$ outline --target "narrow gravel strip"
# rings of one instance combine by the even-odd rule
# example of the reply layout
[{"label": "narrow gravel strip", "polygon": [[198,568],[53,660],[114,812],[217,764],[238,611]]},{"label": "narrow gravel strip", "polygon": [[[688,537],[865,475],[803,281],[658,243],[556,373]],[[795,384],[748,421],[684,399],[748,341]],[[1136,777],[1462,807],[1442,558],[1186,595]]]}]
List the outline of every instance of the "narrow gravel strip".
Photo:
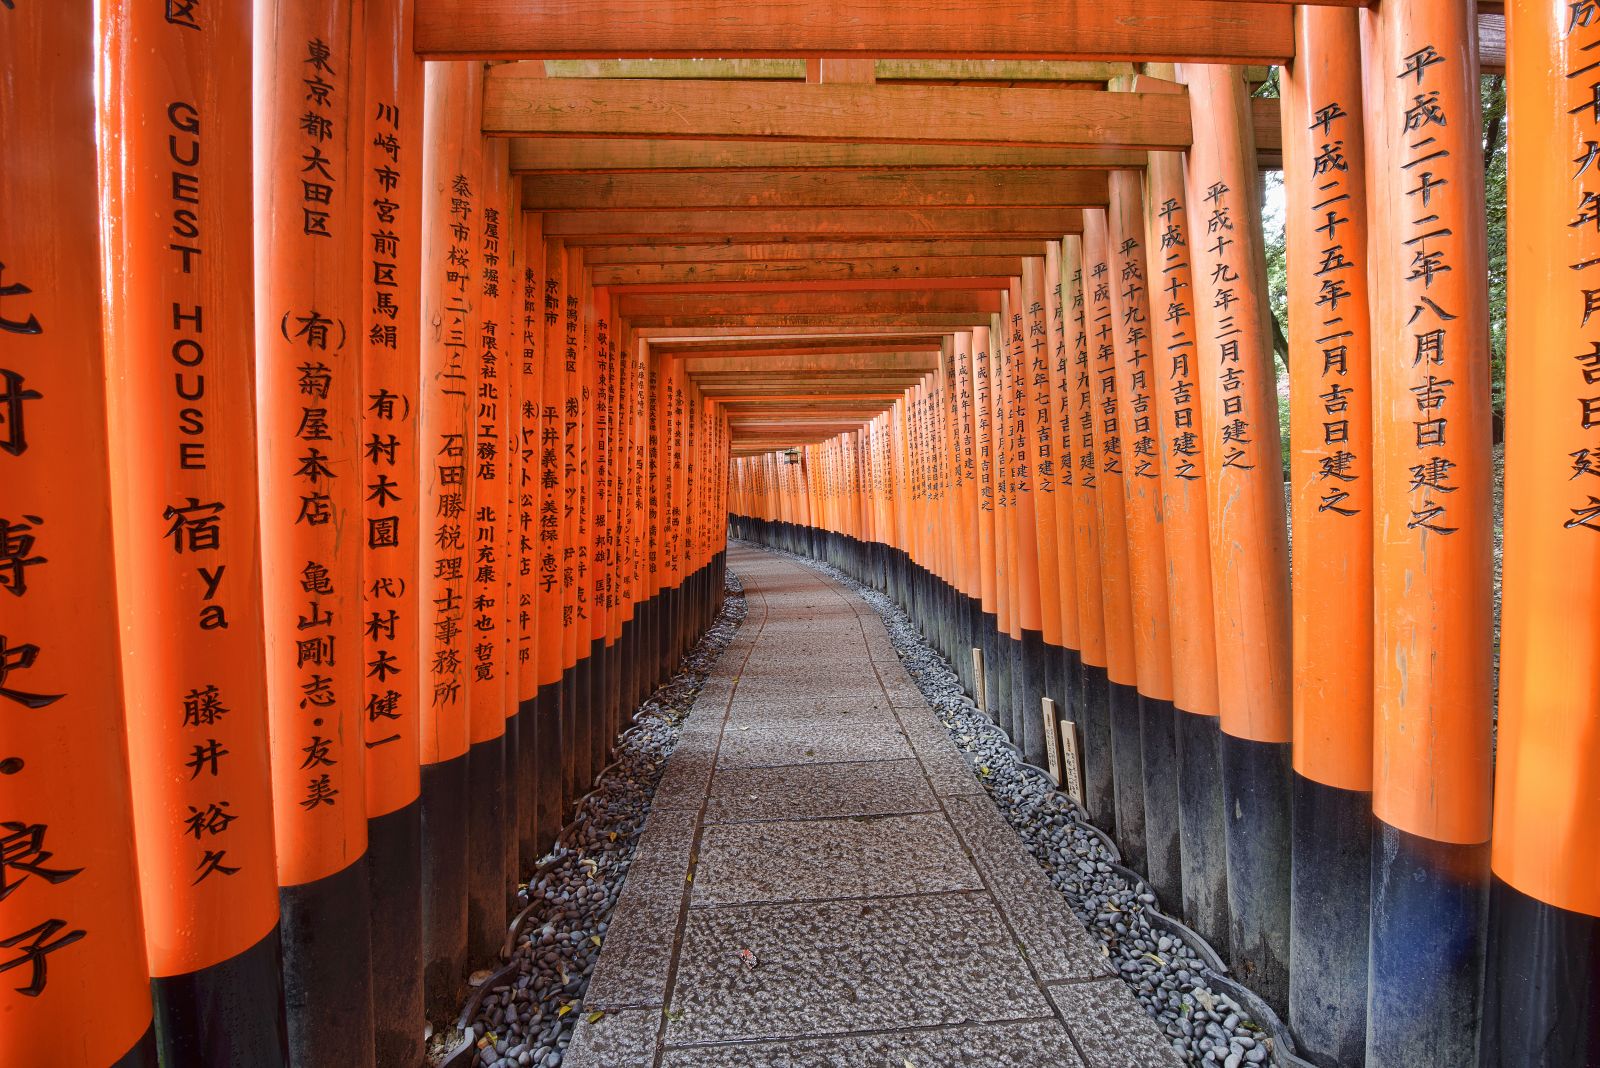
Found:
[{"label": "narrow gravel strip", "polygon": [[1000,729],[971,705],[945,659],[925,642],[916,626],[891,599],[826,563],[766,546],[755,546],[820,572],[862,596],[883,618],[892,643],[907,670],[1000,811],[1103,949],[1146,1011],[1160,1023],[1174,1050],[1190,1064],[1231,1068],[1271,1062],[1273,1040],[1234,999],[1210,986],[1205,965],[1185,941],[1157,927],[1148,912],[1159,905],[1155,893],[1141,880],[1133,881],[1079,806],[1055,788],[1045,773],[1023,763]]},{"label": "narrow gravel strip", "polygon": [[681,727],[712,667],[745,617],[745,601],[738,577],[727,574],[726,600],[714,623],[683,662],[681,672],[654,692],[635,714],[634,725],[618,736],[616,760],[599,774],[592,791],[580,803],[573,821],[563,828],[555,848],[538,863],[539,879],[519,892],[519,909],[532,908],[523,923],[509,963],[517,965],[516,977],[495,986],[484,999],[470,1027],[478,1049],[474,1064],[482,1068],[555,1067],[561,1064],[578,1020],[584,1015],[583,999],[614,908],[628,871],[667,758],[679,740]]}]

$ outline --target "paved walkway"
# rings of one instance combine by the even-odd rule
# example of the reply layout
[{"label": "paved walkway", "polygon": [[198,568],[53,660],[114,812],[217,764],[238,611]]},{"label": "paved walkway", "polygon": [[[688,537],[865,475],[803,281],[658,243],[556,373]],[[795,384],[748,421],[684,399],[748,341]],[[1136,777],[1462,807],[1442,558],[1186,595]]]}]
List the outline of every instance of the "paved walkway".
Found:
[{"label": "paved walkway", "polygon": [[749,614],[697,700],[668,766],[599,958],[567,1064],[573,1068],[929,1068],[946,1065],[1117,1068],[1179,1064],[1155,1028],[984,793],[895,655],[879,616],[855,594],[786,559],[735,545],[729,563],[744,581]]}]

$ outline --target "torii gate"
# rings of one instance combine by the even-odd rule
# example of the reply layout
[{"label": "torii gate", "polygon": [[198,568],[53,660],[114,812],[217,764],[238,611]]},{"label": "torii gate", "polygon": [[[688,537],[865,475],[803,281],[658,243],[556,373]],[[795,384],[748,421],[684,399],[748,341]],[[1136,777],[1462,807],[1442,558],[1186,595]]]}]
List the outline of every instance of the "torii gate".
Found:
[{"label": "torii gate", "polygon": [[[1600,135],[1600,4],[961,0],[937,4],[602,0],[258,0],[252,3],[0,0],[0,1008],[0,1052],[18,1064],[409,1064],[503,934],[508,900],[604,759],[618,726],[715,611],[727,513],[748,537],[781,538],[870,572],[916,612],[1032,760],[1051,740],[1039,699],[1053,696],[1081,731],[1087,809],[1323,1064],[1579,1064],[1600,1060],[1597,666],[1596,465],[1600,195],[1590,191]],[[1488,322],[1478,72],[1504,67],[1511,84],[1505,605],[1495,734]],[[1288,198],[1291,583],[1258,189],[1259,169],[1282,166]],[[1270,64],[1282,67],[1282,101],[1251,97]]]}]

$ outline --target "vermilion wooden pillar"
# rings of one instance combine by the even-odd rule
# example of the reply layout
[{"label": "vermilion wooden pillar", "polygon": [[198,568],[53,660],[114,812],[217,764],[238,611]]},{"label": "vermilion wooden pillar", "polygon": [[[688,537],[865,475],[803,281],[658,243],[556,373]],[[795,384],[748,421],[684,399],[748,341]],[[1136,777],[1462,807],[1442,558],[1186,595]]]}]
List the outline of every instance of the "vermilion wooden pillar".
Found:
[{"label": "vermilion wooden pillar", "polygon": [[422,169],[421,292],[422,337],[418,449],[420,466],[418,587],[422,626],[416,668],[420,688],[422,871],[425,1006],[428,1018],[440,1027],[454,1015],[467,964],[468,667],[468,566],[466,530],[471,508],[469,441],[474,368],[470,359],[477,332],[472,263],[482,219],[479,117],[482,65],[469,62],[428,64],[425,73]]},{"label": "vermilion wooden pillar", "polygon": [[1197,386],[1198,355],[1193,280],[1196,235],[1189,224],[1182,155],[1170,152],[1152,152],[1147,161],[1146,221],[1157,389],[1155,394],[1162,446],[1162,502],[1173,677],[1184,918],[1227,958],[1230,934],[1213,601],[1205,480],[1204,429]]},{"label": "vermilion wooden pillar", "polygon": [[1296,12],[1297,58],[1281,71],[1287,216],[1292,509],[1297,552],[1293,576],[1294,852],[1291,927],[1290,1023],[1307,1055],[1329,1064],[1359,1063],[1364,1051],[1371,865],[1372,709],[1372,389],[1367,274],[1367,210],[1358,19],[1354,11],[1301,6]]},{"label": "vermilion wooden pillar", "polygon": [[971,356],[974,404],[972,414],[977,477],[978,527],[977,551],[979,566],[981,614],[979,640],[985,664],[983,704],[991,718],[995,718],[998,695],[997,673],[1000,596],[998,579],[999,567],[997,539],[993,405],[991,395],[991,362],[988,350],[990,341],[989,328],[980,326],[973,329]]},{"label": "vermilion wooden pillar", "polygon": [[1115,339],[1119,328],[1111,301],[1111,289],[1118,282],[1112,268],[1105,210],[1087,210],[1083,240],[1088,390],[1092,437],[1097,461],[1096,494],[1101,590],[1104,609],[1110,749],[1117,840],[1130,867],[1144,874],[1147,870],[1138,676],[1131,595],[1124,481],[1128,456],[1124,443],[1132,441],[1118,414]]},{"label": "vermilion wooden pillar", "polygon": [[239,6],[194,11],[182,19],[151,5],[112,4],[100,15],[103,216],[109,279],[106,294],[107,373],[116,401],[110,407],[128,732],[141,885],[160,1055],[167,1064],[280,1064],[286,1056],[263,643],[256,454],[251,175],[238,163],[250,154],[250,15]]},{"label": "vermilion wooden pillar", "polygon": [[411,1063],[421,1058],[424,1027],[420,746],[421,706],[429,694],[417,658],[424,619],[418,568],[423,519],[419,452],[423,163],[423,64],[412,55],[412,0],[365,0],[365,147],[361,209],[364,221],[362,310],[363,388],[361,468],[365,508],[362,527],[365,690],[364,699],[370,882],[375,922],[372,941],[375,1056],[380,1065]]},{"label": "vermilion wooden pillar", "polygon": [[1027,712],[1039,740],[1038,763],[1045,764],[1046,730],[1053,735],[1055,726],[1044,722],[1041,699],[1049,696],[1061,709],[1068,706],[1067,694],[1060,688],[1060,659],[1064,649],[1060,576],[1060,540],[1057,530],[1057,493],[1061,492],[1059,470],[1053,446],[1055,416],[1049,369],[1053,353],[1046,309],[1046,264],[1043,256],[1025,258],[1019,288],[1020,302],[1014,313],[1021,313],[1022,335],[1018,372],[1024,428],[1019,442],[1028,464],[1032,487],[1038,562],[1036,580],[1039,588],[1041,635],[1030,649],[1033,698]]},{"label": "vermilion wooden pillar", "polygon": [[466,599],[464,619],[469,733],[467,819],[468,968],[487,967],[496,960],[506,924],[505,865],[506,743],[507,673],[503,597],[506,430],[504,341],[510,336],[502,290],[502,252],[507,246],[505,224],[506,147],[503,140],[484,139],[480,148],[482,166],[474,186],[479,198],[479,225],[474,234],[474,277],[467,282],[476,314],[476,331],[469,337],[466,358],[471,370],[466,473],[471,503],[462,524],[465,545]]},{"label": "vermilion wooden pillar", "polygon": [[[1005,370],[1006,454],[1009,466],[1008,489],[1012,504],[1013,542],[1016,548],[1014,589],[1018,598],[1013,667],[1012,738],[1029,762],[1041,766],[1047,761],[1040,717],[1040,700],[1043,694],[1044,588],[1037,497],[1037,474],[1029,435],[1030,423],[1028,323],[1020,278],[1015,280],[1006,301],[1005,342],[1001,350]],[[1043,261],[1035,261],[1036,288],[1042,288]]]},{"label": "vermilion wooden pillar", "polygon": [[1477,1055],[1490,816],[1490,707],[1492,534],[1485,238],[1476,19],[1465,6],[1385,0],[1380,12],[1362,13],[1370,219],[1373,388],[1374,674],[1374,835],[1367,1045],[1367,1064],[1472,1063]]},{"label": "vermilion wooden pillar", "polygon": [[1082,669],[1081,676],[1085,806],[1092,820],[1104,831],[1116,833],[1105,605],[1102,588],[1099,519],[1099,455],[1095,446],[1094,424],[1096,419],[1094,377],[1089,354],[1087,270],[1084,238],[1070,235],[1064,239],[1062,264],[1070,353],[1070,417],[1075,473],[1073,488],[1073,538]]},{"label": "vermilion wooden pillar", "polygon": [[[73,2],[0,8],[0,199],[0,434],[0,718],[0,800],[7,865],[0,883],[0,1059],[9,1064],[52,1064],[70,1068],[153,1068],[156,1060],[123,717],[106,413],[95,145],[95,25],[92,4]],[[96,1005],[93,1027],[82,1024],[87,1005]]]},{"label": "vermilion wooden pillar", "polygon": [[550,846],[559,828],[559,698],[550,694],[547,684],[555,680],[547,670],[545,642],[549,626],[543,606],[545,543],[544,539],[545,481],[555,457],[546,457],[545,375],[549,356],[544,329],[544,283],[545,257],[541,215],[527,212],[520,221],[524,233],[520,277],[523,307],[519,368],[522,388],[519,401],[520,457],[517,475],[517,552],[519,642],[519,691],[521,714],[519,791],[522,809],[521,874],[526,875]]},{"label": "vermilion wooden pillar", "polygon": [[1287,1006],[1290,852],[1289,742],[1291,733],[1287,551],[1278,423],[1250,105],[1240,69],[1231,67],[1183,64],[1178,73],[1188,85],[1197,136],[1188,158],[1187,192],[1193,240],[1197,385],[1203,427],[1220,708],[1225,811],[1229,813],[1227,850],[1232,962],[1239,975],[1281,1013]]},{"label": "vermilion wooden pillar", "polygon": [[361,277],[370,268],[362,252],[367,225],[361,194],[365,142],[363,50],[354,46],[364,28],[360,5],[300,1],[256,5],[254,48],[257,387],[264,614],[285,983],[291,1059],[298,1063],[373,1064],[364,751],[362,552],[344,536],[364,527],[360,445],[363,351]]},{"label": "vermilion wooden pillar", "polygon": [[1055,671],[1058,721],[1064,719],[1075,733],[1081,733],[1085,721],[1082,708],[1080,624],[1078,619],[1074,505],[1076,472],[1072,438],[1071,352],[1068,345],[1061,242],[1053,241],[1047,245],[1044,282],[1047,348],[1044,389],[1048,390],[1048,424],[1046,428],[1055,480],[1054,494],[1057,578],[1061,648],[1056,654]]},{"label": "vermilion wooden pillar", "polygon": [[1600,879],[1592,832],[1600,818],[1600,739],[1596,730],[1600,651],[1593,614],[1572,609],[1592,603],[1600,580],[1600,430],[1594,407],[1600,404],[1600,322],[1588,321],[1600,284],[1600,229],[1592,209],[1599,184],[1590,151],[1600,139],[1600,113],[1593,109],[1600,77],[1591,65],[1600,37],[1600,10],[1516,3],[1508,13],[1510,85],[1510,230],[1508,347],[1519,355],[1508,367],[1504,603],[1487,994],[1481,1063],[1522,1066],[1600,1063],[1600,989]]},{"label": "vermilion wooden pillar", "polygon": [[1137,172],[1119,171],[1110,174],[1110,204],[1107,210],[1118,426],[1123,440],[1123,477],[1135,659],[1137,666],[1142,775],[1148,871],[1152,885],[1167,903],[1183,900],[1172,657],[1162,503],[1162,449],[1156,395],[1160,381],[1154,356],[1150,277],[1146,258],[1142,190]]}]

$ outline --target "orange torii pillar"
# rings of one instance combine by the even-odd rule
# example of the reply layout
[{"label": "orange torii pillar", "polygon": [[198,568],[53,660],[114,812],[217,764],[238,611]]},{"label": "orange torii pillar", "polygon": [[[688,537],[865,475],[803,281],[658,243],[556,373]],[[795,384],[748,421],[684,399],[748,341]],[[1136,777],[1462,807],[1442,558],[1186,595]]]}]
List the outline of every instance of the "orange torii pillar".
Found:
[{"label": "orange torii pillar", "polygon": [[363,264],[363,402],[361,436],[365,513],[362,529],[365,690],[364,701],[370,884],[374,917],[372,950],[375,1055],[379,1065],[411,1063],[422,1057],[425,1020],[422,959],[422,808],[420,800],[420,710],[428,694],[418,663],[423,607],[417,579],[422,521],[419,453],[423,143],[423,66],[411,51],[413,0],[366,0],[365,155],[361,211],[366,223]]},{"label": "orange torii pillar", "polygon": [[482,64],[469,62],[426,64],[422,162],[420,411],[417,440],[420,467],[418,600],[422,624],[415,668],[419,682],[424,994],[426,1014],[437,1026],[454,1017],[467,968],[467,834],[468,779],[467,560],[465,530],[472,502],[469,472],[470,409],[473,377],[470,352],[476,336],[475,293],[471,292],[473,253],[482,218],[479,120]]},{"label": "orange torii pillar", "polygon": [[468,282],[468,294],[476,314],[467,349],[470,387],[466,473],[470,506],[462,520],[466,578],[465,639],[469,744],[467,756],[467,952],[469,969],[485,967],[496,961],[506,922],[505,818],[506,794],[506,687],[503,524],[507,501],[503,470],[508,419],[503,399],[504,378],[501,340],[508,335],[500,266],[505,232],[506,144],[503,139],[482,139],[480,173],[471,190],[478,195],[478,225],[472,234],[474,276]]},{"label": "orange torii pillar", "polygon": [[94,91],[96,39],[92,4],[81,2],[0,7],[0,199],[9,207],[0,218],[0,531],[0,807],[0,843],[6,859],[0,878],[0,1062],[68,1068],[154,1068],[157,1056],[135,854],[119,650],[102,336]]},{"label": "orange torii pillar", "polygon": [[[1509,370],[1505,550],[1499,748],[1495,796],[1487,991],[1480,1063],[1513,1067],[1600,1063],[1600,871],[1593,829],[1600,824],[1600,650],[1592,608],[1600,577],[1600,322],[1588,326],[1600,304],[1600,185],[1595,167],[1600,136],[1600,7],[1517,4],[1508,13],[1511,82],[1509,168],[1514,183],[1508,223],[1519,237],[1510,250],[1508,343],[1519,355]],[[1570,161],[1570,170],[1551,165],[1551,158]]]},{"label": "orange torii pillar", "polygon": [[1101,586],[1098,455],[1095,445],[1095,415],[1093,377],[1089,354],[1087,275],[1084,238],[1071,234],[1063,239],[1062,275],[1067,294],[1063,303],[1068,318],[1071,356],[1067,397],[1075,474],[1073,486],[1073,543],[1081,668],[1078,679],[1084,768],[1084,804],[1093,823],[1113,835],[1116,828],[1105,610]]},{"label": "orange torii pillar", "polygon": [[1129,867],[1144,874],[1147,870],[1140,711],[1126,519],[1124,426],[1119,414],[1115,348],[1118,326],[1112,307],[1111,289],[1117,282],[1110,257],[1107,212],[1101,208],[1085,211],[1083,241],[1091,430],[1097,459],[1097,507],[1100,590],[1104,607],[1110,754],[1116,837]]},{"label": "orange torii pillar", "polygon": [[1256,162],[1248,96],[1239,67],[1182,64],[1178,76],[1188,84],[1197,137],[1188,158],[1187,179],[1195,289],[1196,385],[1200,401],[1211,554],[1227,848],[1231,965],[1280,1014],[1287,1005],[1290,862],[1289,744],[1290,740],[1289,618],[1285,513]]},{"label": "orange torii pillar", "polygon": [[550,713],[556,717],[560,788],[557,821],[577,795],[575,722],[576,693],[571,673],[568,547],[570,520],[568,485],[572,477],[574,444],[570,430],[568,368],[575,369],[576,351],[566,349],[564,324],[567,266],[566,251],[559,240],[545,241],[544,321],[546,355],[542,382],[541,489],[540,549],[542,634],[542,669],[551,698]]},{"label": "orange torii pillar", "polygon": [[[1020,280],[1013,279],[1009,295],[1003,298],[1005,341],[998,349],[1003,359],[1005,391],[1005,439],[1015,556],[1016,629],[1012,646],[1011,738],[1028,762],[1040,767],[1047,762],[1040,717],[1042,690],[1044,603],[1034,467],[1029,438],[1029,412],[1027,328]],[[1042,261],[1038,263],[1039,289],[1042,285]]]},{"label": "orange torii pillar", "polygon": [[1304,6],[1296,8],[1296,59],[1281,71],[1287,215],[1292,506],[1296,548],[1293,576],[1293,859],[1289,1023],[1306,1054],[1329,1063],[1361,1063],[1365,1047],[1372,832],[1372,447],[1371,337],[1367,296],[1367,217],[1358,18],[1353,10]]},{"label": "orange torii pillar", "polygon": [[1159,417],[1154,403],[1159,380],[1153,353],[1153,334],[1140,176],[1134,171],[1111,172],[1108,218],[1118,419],[1123,438],[1123,482],[1135,658],[1137,667],[1147,869],[1151,883],[1164,900],[1176,904],[1182,900],[1182,870],[1173,675],[1162,501],[1162,456]]},{"label": "orange torii pillar", "polygon": [[522,725],[519,741],[524,765],[519,783],[523,813],[522,867],[524,876],[550,846],[561,824],[561,765],[558,669],[552,669],[552,634],[559,633],[559,611],[552,618],[548,591],[553,580],[550,515],[556,499],[558,443],[550,439],[560,432],[546,394],[551,358],[545,331],[545,255],[541,214],[525,213],[523,223],[522,295],[524,304],[522,327],[521,461],[518,470],[520,613],[527,617],[522,626],[521,675]]},{"label": "orange torii pillar", "polygon": [[[976,644],[981,614],[978,555],[976,462],[972,420],[972,330],[953,333],[944,349],[949,390],[949,414],[952,454],[951,480],[953,507],[949,519],[953,544],[953,564],[956,569],[955,593],[951,608],[955,616],[953,645],[949,657],[967,693],[976,694],[975,666],[970,651]],[[855,476],[854,458],[858,449],[859,435],[852,435],[848,453],[852,458],[850,470],[853,503],[859,508],[859,489]],[[867,536],[858,519],[853,524],[852,535],[859,540]]]},{"label": "orange torii pillar", "polygon": [[363,53],[354,45],[364,30],[352,6],[319,0],[257,4],[254,47],[257,386],[264,613],[285,986],[291,1059],[297,1064],[374,1064],[370,959],[370,896],[366,866],[362,553],[343,536],[363,528],[361,278],[371,267],[362,252],[368,220],[361,208],[365,143]]},{"label": "orange torii pillar", "polygon": [[[981,617],[975,639],[981,651],[985,669],[981,702],[991,719],[997,719],[1000,670],[999,639],[999,614],[1001,610],[1000,573],[997,522],[993,403],[991,395],[991,360],[989,354],[990,328],[981,326],[973,328],[970,358],[973,387],[973,420],[978,492],[978,534],[977,553],[979,564]],[[881,527],[876,533],[874,544],[880,544],[883,537]],[[874,422],[874,440],[879,436]]]},{"label": "orange torii pillar", "polygon": [[1374,831],[1367,1045],[1368,1065],[1467,1064],[1477,1060],[1490,829],[1492,521],[1484,199],[1476,20],[1468,8],[1407,0],[1386,0],[1381,14],[1362,12],[1370,220],[1373,392],[1374,666]]},{"label": "orange torii pillar", "polygon": [[1047,399],[1036,398],[1042,423],[1040,448],[1049,448],[1048,460],[1054,477],[1055,551],[1061,646],[1051,667],[1052,690],[1057,695],[1058,745],[1065,745],[1060,723],[1064,721],[1076,740],[1084,722],[1082,709],[1080,624],[1078,616],[1074,502],[1075,478],[1071,434],[1072,405],[1070,392],[1071,370],[1062,270],[1062,245],[1058,240],[1047,244],[1044,281],[1044,300],[1046,311],[1046,342],[1042,384],[1034,387],[1047,392]]},{"label": "orange torii pillar", "polygon": [[1162,500],[1173,682],[1184,918],[1226,958],[1230,934],[1215,640],[1202,426],[1197,380],[1197,355],[1193,279],[1194,234],[1189,226],[1182,154],[1156,151],[1148,154],[1146,224],[1153,293],[1151,297],[1158,415],[1162,445]]},{"label": "orange torii pillar", "polygon": [[1031,659],[1029,665],[1031,688],[1027,722],[1033,725],[1025,734],[1031,741],[1037,737],[1037,752],[1029,755],[1032,763],[1047,764],[1047,749],[1060,749],[1055,737],[1056,723],[1044,717],[1042,698],[1050,697],[1058,708],[1067,709],[1069,701],[1061,668],[1066,650],[1063,637],[1060,571],[1060,537],[1057,530],[1057,501],[1060,479],[1053,446],[1055,419],[1050,374],[1053,353],[1046,309],[1046,261],[1041,255],[1024,258],[1016,311],[1021,311],[1024,336],[1019,348],[1019,389],[1024,431],[1018,441],[1031,470],[1038,566],[1036,580],[1039,589],[1041,632],[1024,651]]},{"label": "orange torii pillar", "polygon": [[101,11],[103,218],[110,285],[105,288],[107,369],[117,403],[111,406],[118,571],[129,749],[142,896],[160,1056],[167,1063],[281,1064],[286,1056],[263,643],[254,410],[255,383],[251,175],[237,163],[249,155],[251,21],[246,9],[205,10],[174,20],[164,8],[118,3]]},{"label": "orange torii pillar", "polygon": [[992,314],[988,349],[990,382],[991,424],[990,440],[994,475],[997,629],[994,659],[986,662],[996,681],[997,703],[990,708],[991,715],[1010,738],[1016,738],[1014,692],[1017,658],[1014,648],[1020,636],[1017,624],[1020,614],[1017,568],[1015,502],[1012,490],[1012,434],[1010,424],[1009,376],[1006,371],[1006,329],[999,317]]}]

